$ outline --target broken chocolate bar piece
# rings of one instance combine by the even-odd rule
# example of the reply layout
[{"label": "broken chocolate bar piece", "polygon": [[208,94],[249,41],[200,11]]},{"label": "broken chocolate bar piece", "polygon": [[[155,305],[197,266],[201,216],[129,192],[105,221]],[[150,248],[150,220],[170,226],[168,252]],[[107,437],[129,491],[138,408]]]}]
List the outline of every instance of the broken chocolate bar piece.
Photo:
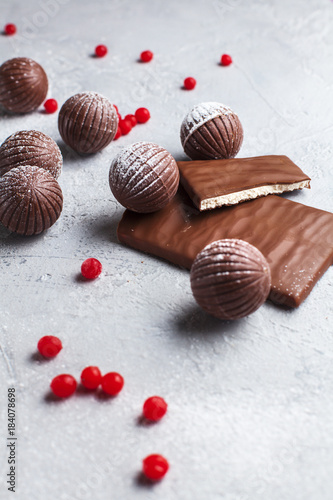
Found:
[{"label": "broken chocolate bar piece", "polygon": [[280,194],[284,192],[310,187],[310,178],[286,156],[272,155],[248,158],[240,158],[221,160],[185,161],[177,162],[180,172],[182,184],[195,205],[201,210],[213,209],[225,205],[231,205],[271,194]]},{"label": "broken chocolate bar piece", "polygon": [[206,245],[214,241],[226,238],[236,238],[245,240],[259,249],[270,264],[272,286],[269,298],[274,302],[293,307],[299,306],[308,295],[315,284],[333,262],[333,214],[297,203],[284,198],[272,195],[230,207],[226,207],[206,212],[199,212],[185,193],[179,193],[163,210],[150,214],[139,214],[126,210],[118,227],[118,237],[121,242],[139,250],[164,258],[175,264],[189,268],[197,255]]}]

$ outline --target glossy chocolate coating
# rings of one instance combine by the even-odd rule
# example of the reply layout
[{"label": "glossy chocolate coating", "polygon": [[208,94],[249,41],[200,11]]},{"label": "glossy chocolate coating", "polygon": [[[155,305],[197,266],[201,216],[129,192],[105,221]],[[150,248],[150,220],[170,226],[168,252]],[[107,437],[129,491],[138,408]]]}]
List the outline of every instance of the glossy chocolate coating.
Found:
[{"label": "glossy chocolate coating", "polygon": [[52,226],[60,216],[63,204],[63,198],[61,189],[56,179],[47,171],[36,166],[26,166],[14,168],[5,174],[0,179],[0,222],[11,231],[23,235],[33,235],[38,234]]},{"label": "glossy chocolate coating", "polygon": [[[180,171],[181,183],[194,203],[200,210],[204,209],[203,205],[211,200],[216,200],[209,209],[218,206],[234,204],[245,200],[267,195],[271,192],[280,193],[301,188],[297,186],[309,187],[310,179],[301,169],[286,156],[271,155],[249,158],[239,158],[223,160],[182,161],[177,163]],[[261,192],[256,188],[262,188]]]},{"label": "glossy chocolate coating", "polygon": [[58,125],[60,134],[65,143],[78,153],[89,154],[95,153],[106,147],[113,139],[116,133],[118,125],[118,120],[117,113],[113,105],[106,97],[94,92],[83,92],[75,95],[69,98],[63,105],[60,110],[58,120]]},{"label": "glossy chocolate coating", "polygon": [[63,162],[60,150],[55,141],[45,134],[38,131],[32,130],[30,131],[20,131],[13,134],[6,139],[0,148],[0,176],[4,174],[13,168],[21,166],[34,165],[49,171],[57,180],[61,172]]},{"label": "glossy chocolate coating", "polygon": [[242,318],[256,311],[265,301],[269,295],[271,284],[271,277],[268,263],[260,251],[252,245],[242,240],[234,239],[225,239],[216,241],[206,246],[196,257],[191,268],[190,278],[193,295],[199,305],[210,314],[224,320],[233,320]]},{"label": "glossy chocolate coating", "polygon": [[169,152],[163,148],[153,143],[147,142],[138,142],[122,150],[113,161],[110,168],[109,177],[109,182],[112,192],[117,200],[125,207],[133,211],[145,213],[156,211],[166,206],[175,195],[179,184],[179,171],[176,162]]},{"label": "glossy chocolate coating", "polygon": [[297,203],[278,196],[271,195],[233,206],[203,212],[199,212],[185,193],[179,194],[162,210],[153,214],[136,214],[126,210],[118,227],[118,237],[120,241],[130,246],[166,259],[178,265],[190,268],[197,254],[208,244],[214,241],[227,238],[245,240],[259,249],[267,260],[271,271],[272,286],[269,298],[274,302],[294,307],[298,307],[308,295],[315,284],[333,262],[333,214]]},{"label": "glossy chocolate coating", "polygon": [[181,140],[185,153],[193,160],[207,160],[232,158],[237,155],[243,140],[243,129],[237,114],[228,107],[222,104],[213,102],[207,102],[196,106],[187,114],[182,123],[180,132]]},{"label": "glossy chocolate coating", "polygon": [[45,71],[38,63],[31,59],[23,57],[19,57],[5,61],[0,68],[0,104],[9,111],[17,113],[28,113],[36,109],[42,104],[46,97],[48,89],[48,80]]}]

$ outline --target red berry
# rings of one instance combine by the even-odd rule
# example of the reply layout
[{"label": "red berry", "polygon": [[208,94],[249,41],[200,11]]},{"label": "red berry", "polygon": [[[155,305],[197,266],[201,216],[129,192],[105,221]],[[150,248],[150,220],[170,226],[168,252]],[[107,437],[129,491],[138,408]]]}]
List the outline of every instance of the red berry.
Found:
[{"label": "red berry", "polygon": [[62,374],[55,377],[52,381],[50,385],[52,392],[57,396],[61,398],[65,398],[71,396],[75,392],[77,385],[75,378],[71,375],[67,374]]},{"label": "red berry", "polygon": [[113,140],[115,140],[120,139],[118,138],[122,136],[122,133],[120,127],[118,126],[116,133]]},{"label": "red berry", "polygon": [[149,109],[141,107],[143,108],[138,108],[135,113],[135,117],[136,117],[138,123],[146,123],[150,118],[150,114]]},{"label": "red berry", "polygon": [[44,107],[47,113],[51,114],[52,113],[56,112],[58,108],[58,104],[56,100],[51,98],[51,99],[46,100],[44,103]]},{"label": "red berry", "polygon": [[119,113],[118,108],[114,103],[113,106],[115,109],[117,113],[118,115]]},{"label": "red berry", "polygon": [[93,258],[88,258],[82,263],[81,268],[81,272],[83,276],[87,279],[94,279],[98,277],[101,274],[102,270],[102,265],[97,259]]},{"label": "red berry", "polygon": [[130,132],[132,128],[132,124],[131,124],[130,120],[122,119],[119,122],[119,127],[121,131],[122,135],[126,135]]},{"label": "red berry", "polygon": [[184,88],[187,90],[193,90],[195,88],[196,84],[196,80],[192,77],[189,77],[184,80]]},{"label": "red berry", "polygon": [[161,455],[157,454],[153,454],[146,457],[143,461],[143,472],[145,476],[154,481],[160,480],[164,477],[167,472],[169,468],[169,464],[167,460]]},{"label": "red berry", "polygon": [[88,366],[82,371],[81,376],[81,382],[84,387],[88,389],[98,389],[96,388],[100,385],[102,378],[102,376],[100,371],[98,367],[94,366]]},{"label": "red berry", "polygon": [[229,66],[232,62],[232,59],[230,55],[224,54],[221,57],[221,65],[225,66]]},{"label": "red berry", "polygon": [[9,23],[10,24],[6,24],[4,28],[4,32],[8,35],[14,35],[16,33],[17,29],[15,24]]},{"label": "red berry", "polygon": [[118,373],[114,372],[110,372],[108,373],[102,377],[102,387],[103,391],[110,395],[114,396],[118,394],[122,389],[124,385],[124,380],[122,376]]},{"label": "red berry", "polygon": [[106,46],[104,45],[97,45],[95,49],[95,55],[98,57],[103,57],[107,54],[108,50]]},{"label": "red berry", "polygon": [[153,421],[157,421],[161,419],[165,414],[167,410],[167,404],[164,399],[158,396],[149,397],[145,402],[143,406],[143,415],[148,419]]},{"label": "red berry", "polygon": [[51,358],[54,357],[61,351],[62,347],[62,343],[60,339],[54,336],[44,336],[38,341],[37,348],[41,355],[47,358]]},{"label": "red berry", "polygon": [[132,126],[133,127],[137,125],[137,120],[135,116],[136,115],[131,114],[127,114],[129,115],[126,115],[124,119],[130,121]]},{"label": "red berry", "polygon": [[147,50],[145,51],[143,51],[140,56],[141,61],[147,63],[145,62],[150,62],[153,58],[153,53],[151,51]]}]

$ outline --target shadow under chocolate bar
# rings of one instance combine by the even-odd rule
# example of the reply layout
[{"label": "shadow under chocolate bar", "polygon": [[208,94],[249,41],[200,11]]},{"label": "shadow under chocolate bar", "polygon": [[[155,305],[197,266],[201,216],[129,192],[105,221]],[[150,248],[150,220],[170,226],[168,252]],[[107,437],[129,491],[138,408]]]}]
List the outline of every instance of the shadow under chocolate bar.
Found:
[{"label": "shadow under chocolate bar", "polygon": [[202,248],[213,241],[226,238],[236,238],[244,240],[257,247],[267,259],[271,269],[272,285],[269,299],[276,303],[292,307],[298,307],[308,295],[315,284],[333,262],[333,214],[273,195],[246,202],[235,206],[216,209],[208,212],[199,212],[185,193],[181,189],[168,206],[157,212],[149,214],[140,214],[126,210],[118,227],[118,237],[119,241],[136,249],[147,252],[189,269],[195,257]]}]

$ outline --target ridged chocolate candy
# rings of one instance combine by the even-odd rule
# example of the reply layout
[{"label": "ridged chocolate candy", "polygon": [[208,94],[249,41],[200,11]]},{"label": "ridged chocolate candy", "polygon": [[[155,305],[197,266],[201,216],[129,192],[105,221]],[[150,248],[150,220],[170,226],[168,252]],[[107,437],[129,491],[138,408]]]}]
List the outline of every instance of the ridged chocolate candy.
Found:
[{"label": "ridged chocolate candy", "polygon": [[117,200],[125,207],[133,211],[138,212],[147,213],[156,211],[166,206],[176,193],[179,183],[179,171],[176,162],[169,152],[163,148],[153,143],[147,142],[137,142],[121,151],[113,160],[110,168],[109,177],[109,182],[111,190]]},{"label": "ridged chocolate candy", "polygon": [[196,257],[191,268],[191,286],[193,294],[198,304],[207,312],[223,320],[233,320],[242,318],[256,311],[266,300],[270,291],[271,283],[270,268],[265,258],[257,248],[243,240],[233,239],[226,239],[216,241],[206,246]]},{"label": "ridged chocolate candy", "polygon": [[5,61],[0,68],[0,104],[8,110],[17,113],[28,113],[36,109],[42,104],[46,97],[48,89],[48,81],[47,76],[44,70],[38,63],[31,59],[23,57],[19,57]]},{"label": "ridged chocolate candy", "polygon": [[55,141],[45,134],[38,131],[32,130],[30,131],[20,131],[13,134],[6,139],[0,148],[0,176],[4,174],[13,168],[21,166],[34,165],[49,171],[57,180],[61,172],[63,160],[60,150]]},{"label": "ridged chocolate candy", "polygon": [[14,168],[5,174],[0,179],[0,222],[11,231],[15,232],[21,235],[33,235],[38,234],[52,226],[60,216],[62,210],[63,198],[61,189],[55,178],[47,171],[36,166],[26,166]]},{"label": "ridged chocolate candy", "polygon": [[118,120],[117,113],[114,107],[106,97],[94,92],[86,92],[77,94],[69,98],[63,105],[59,113],[58,124],[60,134],[65,143],[77,152],[89,154],[98,152],[107,146],[113,139],[116,133],[118,125]]},{"label": "ridged chocolate candy", "polygon": [[192,110],[187,114],[182,123],[180,132],[181,140],[185,153],[193,160],[201,160],[226,159],[235,157],[239,151],[243,140],[243,129],[240,121],[236,113],[227,106],[214,102],[208,102],[194,106]]}]

